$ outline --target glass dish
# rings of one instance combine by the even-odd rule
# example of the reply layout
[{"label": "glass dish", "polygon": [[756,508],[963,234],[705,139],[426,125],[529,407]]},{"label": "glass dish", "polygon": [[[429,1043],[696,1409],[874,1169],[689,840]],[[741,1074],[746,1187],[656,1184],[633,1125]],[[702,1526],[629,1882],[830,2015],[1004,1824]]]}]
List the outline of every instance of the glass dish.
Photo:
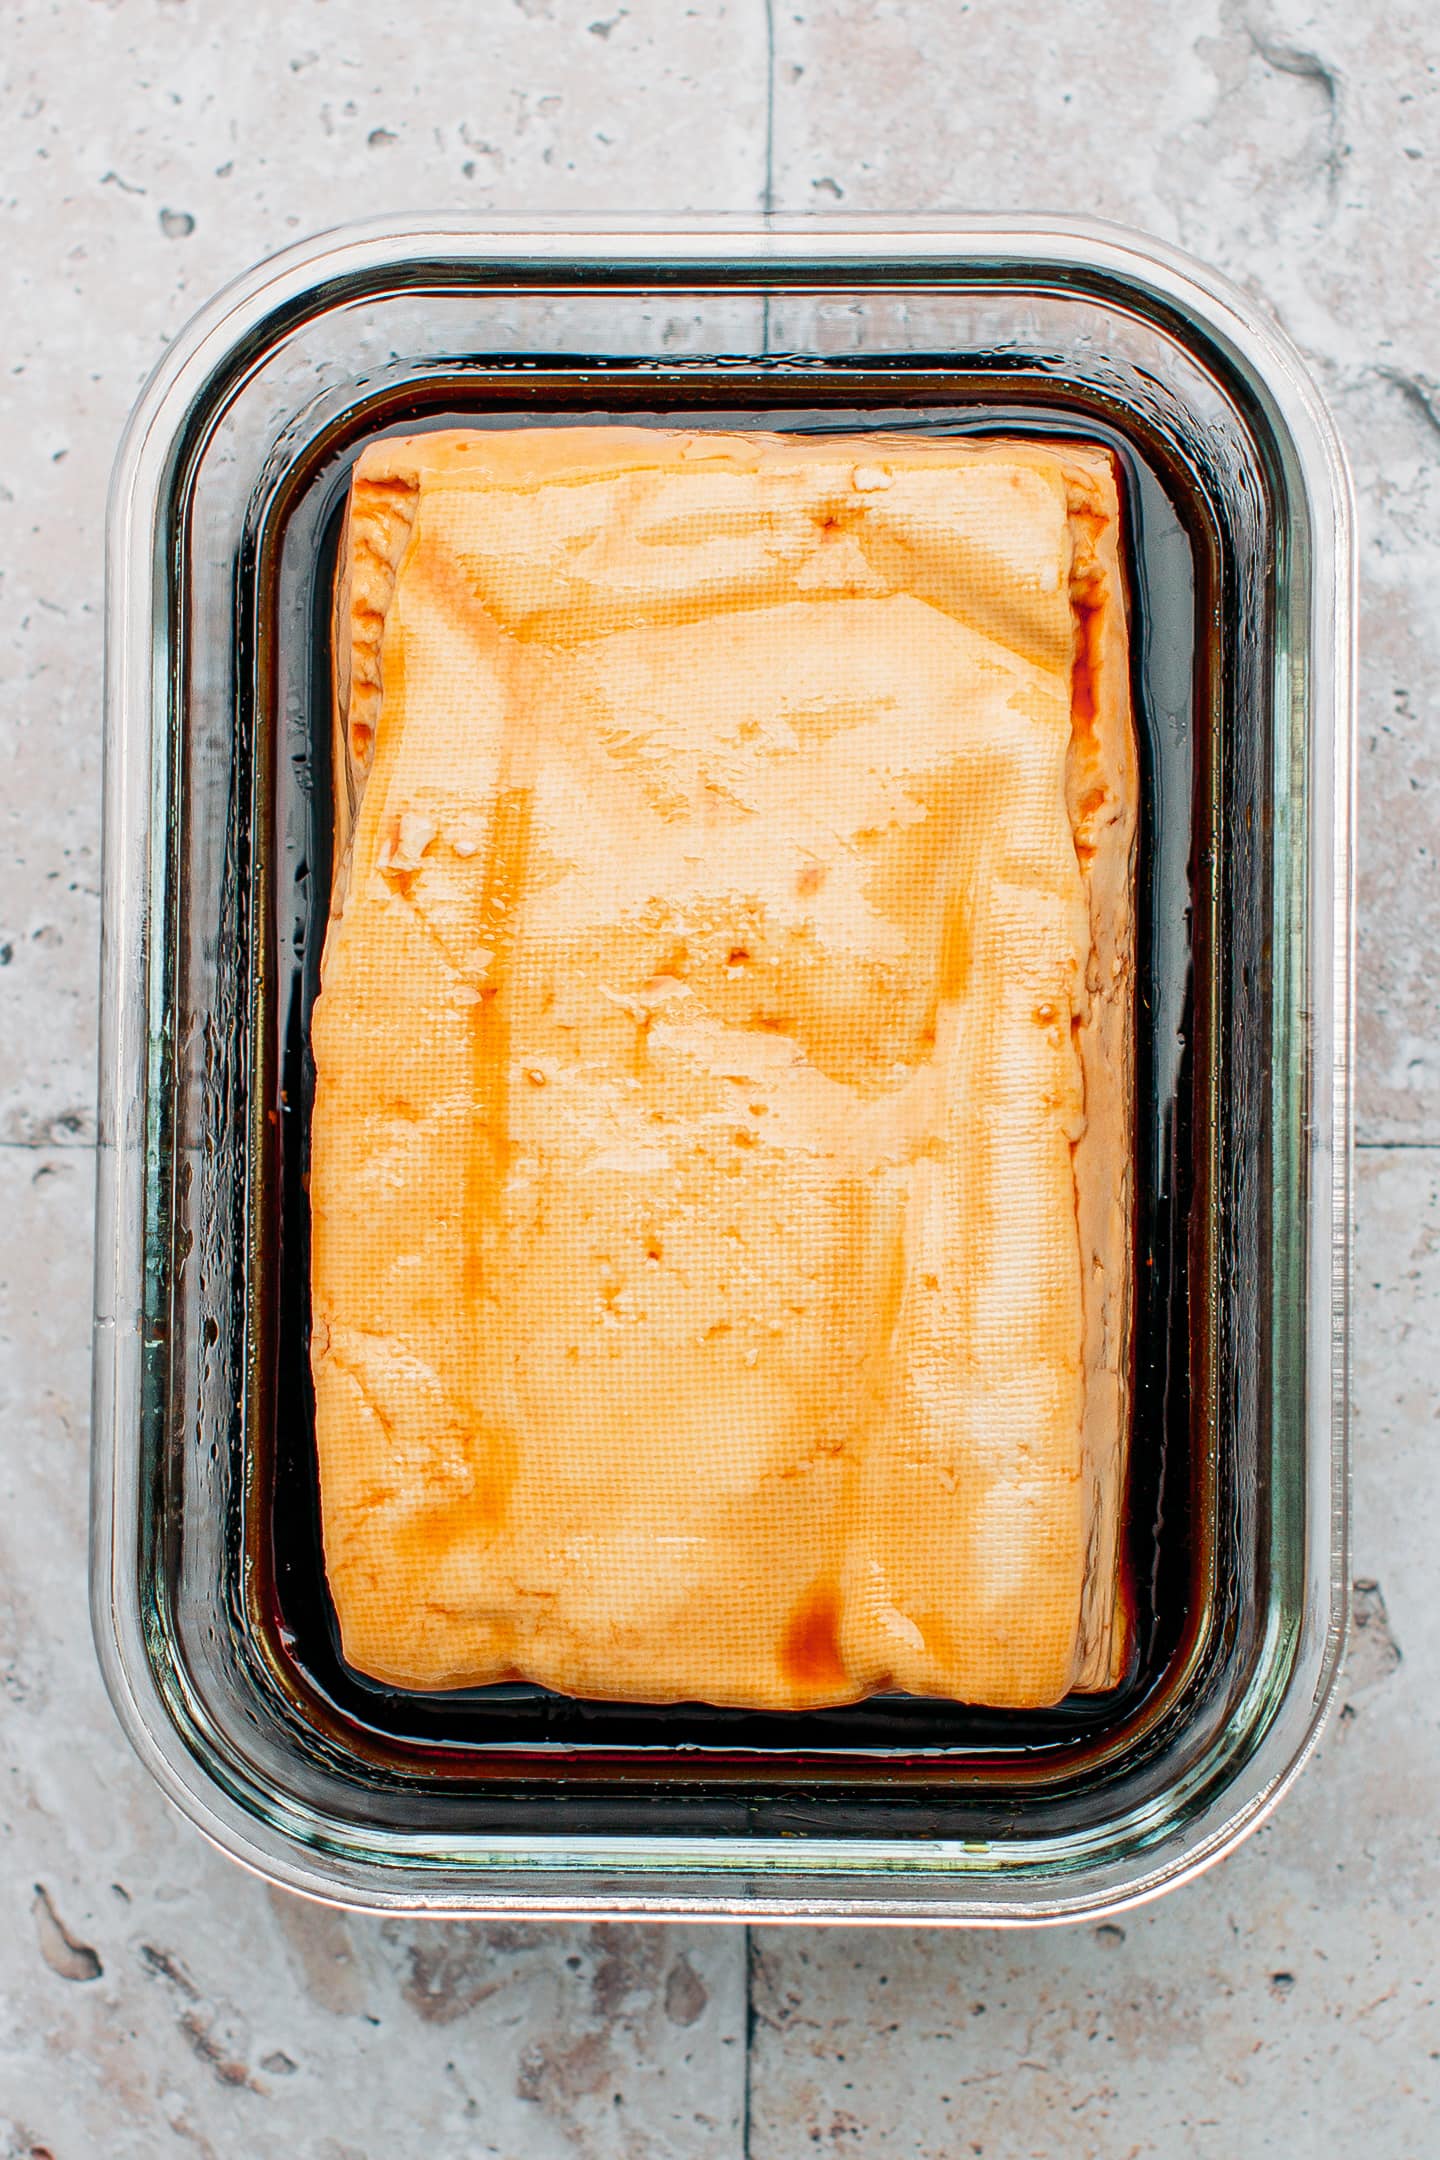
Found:
[{"label": "glass dish", "polygon": [[[1091,222],[592,226],[367,225],[288,251],[220,295],[174,342],[136,409],[115,472],[110,525],[104,941],[95,1358],[92,1601],[101,1663],[121,1720],[165,1791],[216,1843],[272,1879],[319,1897],[388,1911],[1022,1922],[1113,1911],[1195,1873],[1261,1820],[1313,1747],[1339,1667],[1346,1609],[1345,1305],[1348,1216],[1353,570],[1349,485],[1330,419],[1284,336],[1230,286],[1168,249]],[[617,417],[659,424],[1070,433],[1111,443],[1124,472],[1142,748],[1136,1377],[1127,1565],[1138,1641],[1122,1686],[1045,1712],[997,1713],[895,1697],[804,1716],[576,1703],[520,1686],[418,1697],[361,1680],[339,1658],[319,1551],[307,1352],[307,1033],[329,882],[329,587],[349,465],[366,439],[464,417],[467,426]]]}]

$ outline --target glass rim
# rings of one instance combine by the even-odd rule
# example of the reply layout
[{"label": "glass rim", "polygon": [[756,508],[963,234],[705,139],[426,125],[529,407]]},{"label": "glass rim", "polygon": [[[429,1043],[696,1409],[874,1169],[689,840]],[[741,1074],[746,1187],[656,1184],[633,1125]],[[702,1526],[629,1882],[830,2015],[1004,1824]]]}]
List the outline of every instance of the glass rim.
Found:
[{"label": "glass rim", "polygon": [[[1230,281],[1169,246],[1093,219],[982,218],[490,218],[375,219],[293,245],[224,288],[172,342],[140,396],[116,461],[109,509],[101,1041],[92,1466],[92,1616],[103,1675],[125,1730],[169,1798],[218,1845],[262,1875],[313,1896],[359,1908],[485,1915],[923,1920],[998,1925],[1077,1919],[1125,1909],[1201,1872],[1266,1817],[1312,1752],[1335,1691],[1348,1616],[1347,1304],[1349,1231],[1354,729],[1354,532],[1350,481],[1335,427],[1295,345]],[[866,284],[872,290],[1044,285],[1143,305],[1177,334],[1204,337],[1244,381],[1293,461],[1313,522],[1305,720],[1311,752],[1307,821],[1309,883],[1306,1332],[1307,1530],[1329,1549],[1329,1595],[1265,1737],[1234,1781],[1188,1827],[1181,1847],[1131,1867],[1122,1880],[1065,1883],[1027,1863],[1012,1869],[1013,1898],[969,1840],[781,1839],[510,1836],[372,1838],[368,1858],[347,1857],[301,1821],[275,1831],[199,1762],[173,1724],[145,1655],[129,1526],[140,1508],[137,1417],[143,1354],[137,1270],[144,1216],[145,1146],[137,1116],[158,1016],[146,1008],[144,959],[155,876],[153,595],[163,574],[163,501],[187,421],[211,383],[259,366],[268,340],[334,305],[336,289],[429,290],[447,270],[462,287],[698,291]]]}]

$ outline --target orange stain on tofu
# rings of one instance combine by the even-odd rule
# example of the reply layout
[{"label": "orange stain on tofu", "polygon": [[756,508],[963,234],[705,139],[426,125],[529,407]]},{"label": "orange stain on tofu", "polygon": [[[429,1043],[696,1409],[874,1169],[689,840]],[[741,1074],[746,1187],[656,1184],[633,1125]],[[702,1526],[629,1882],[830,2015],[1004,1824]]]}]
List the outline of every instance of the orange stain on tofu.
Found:
[{"label": "orange stain on tofu", "polygon": [[1101,669],[1104,610],[1102,601],[1076,591],[1072,596],[1075,630],[1075,640],[1071,682],[1071,713],[1073,738],[1078,742],[1089,742],[1093,737],[1098,705],[1098,688]]},{"label": "orange stain on tofu", "polygon": [[533,789],[512,786],[498,793],[484,857],[477,925],[478,940],[492,955],[472,1016],[473,1125],[466,1180],[464,1286],[467,1298],[476,1299],[483,1288],[485,1235],[498,1213],[500,1189],[510,1162],[508,1095],[510,1028],[508,997],[517,905],[525,887],[531,844]]},{"label": "orange stain on tofu", "polygon": [[802,1689],[844,1688],[849,1678],[839,1645],[840,1600],[835,1586],[823,1580],[813,1586],[795,1610],[783,1632],[778,1652],[782,1669],[793,1684]]},{"label": "orange stain on tofu", "polygon": [[427,1501],[387,1527],[387,1541],[393,1550],[429,1570],[443,1564],[452,1552],[473,1544],[476,1538],[497,1533],[504,1524],[518,1468],[518,1448],[513,1436],[489,1426],[466,1437],[467,1473],[463,1488]]},{"label": "orange stain on tofu", "polygon": [[937,985],[939,999],[949,1001],[958,998],[966,986],[971,964],[972,941],[969,911],[963,900],[956,899],[947,910],[944,925]]}]

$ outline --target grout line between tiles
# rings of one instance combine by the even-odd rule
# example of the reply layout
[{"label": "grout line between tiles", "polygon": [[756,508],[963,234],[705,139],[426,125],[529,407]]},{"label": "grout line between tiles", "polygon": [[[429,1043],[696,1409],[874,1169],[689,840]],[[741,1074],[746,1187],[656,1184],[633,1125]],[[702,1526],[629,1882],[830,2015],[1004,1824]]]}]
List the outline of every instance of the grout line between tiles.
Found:
[{"label": "grout line between tiles", "polygon": [[[775,100],[775,29],[774,0],[763,0],[765,32],[765,71],[764,166],[762,192],[762,213],[767,221],[772,214],[774,207],[774,122]],[[762,297],[761,356],[768,356],[770,351],[771,298],[767,290]]]},{"label": "grout line between tiles", "polygon": [[750,1924],[743,1926],[745,1986],[744,2017],[744,2049],[740,2160],[752,2160],[751,2149],[752,2060],[755,2024],[754,1995],[754,1956],[753,1931]]},{"label": "grout line between tiles", "polygon": [[1440,1152],[1440,1140],[1433,1139],[1395,1140],[1367,1140],[1357,1139],[1354,1144],[1356,1153],[1402,1151],[1429,1152]]},{"label": "grout line between tiles", "polygon": [[774,0],[763,0],[766,52],[765,132],[764,141],[764,171],[762,209],[767,218],[774,212],[774,170],[775,68],[775,25]]}]

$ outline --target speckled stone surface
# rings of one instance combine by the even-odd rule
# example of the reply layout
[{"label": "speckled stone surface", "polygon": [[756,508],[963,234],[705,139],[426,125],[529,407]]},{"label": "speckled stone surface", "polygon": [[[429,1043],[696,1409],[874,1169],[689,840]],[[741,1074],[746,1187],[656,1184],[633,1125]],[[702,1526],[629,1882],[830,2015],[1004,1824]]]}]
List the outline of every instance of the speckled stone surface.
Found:
[{"label": "speckled stone surface", "polygon": [[[389,2155],[786,2160],[799,2153],[1129,2160],[1265,2154],[1427,2160],[1440,2116],[1440,1917],[1436,1424],[1440,1329],[1440,1018],[1432,985],[1440,924],[1440,218],[1440,46],[1432,2],[1117,0],[1040,12],[942,0],[757,1],[431,0],[9,0],[0,32],[0,1399],[0,2156],[134,2160],[189,2151],[223,2160],[389,2160]],[[1356,1325],[1356,1634],[1340,1720],[1274,1824],[1205,1880],[1114,1926],[1038,1934],[440,1927],[341,1917],[265,1890],[172,1819],[119,1736],[94,1671],[83,1592],[97,903],[102,503],[122,417],[166,338],[217,284],[292,237],[359,214],[399,209],[758,209],[1084,208],[1188,244],[1267,299],[1308,352],[1346,431],[1361,496],[1364,565]]]}]

